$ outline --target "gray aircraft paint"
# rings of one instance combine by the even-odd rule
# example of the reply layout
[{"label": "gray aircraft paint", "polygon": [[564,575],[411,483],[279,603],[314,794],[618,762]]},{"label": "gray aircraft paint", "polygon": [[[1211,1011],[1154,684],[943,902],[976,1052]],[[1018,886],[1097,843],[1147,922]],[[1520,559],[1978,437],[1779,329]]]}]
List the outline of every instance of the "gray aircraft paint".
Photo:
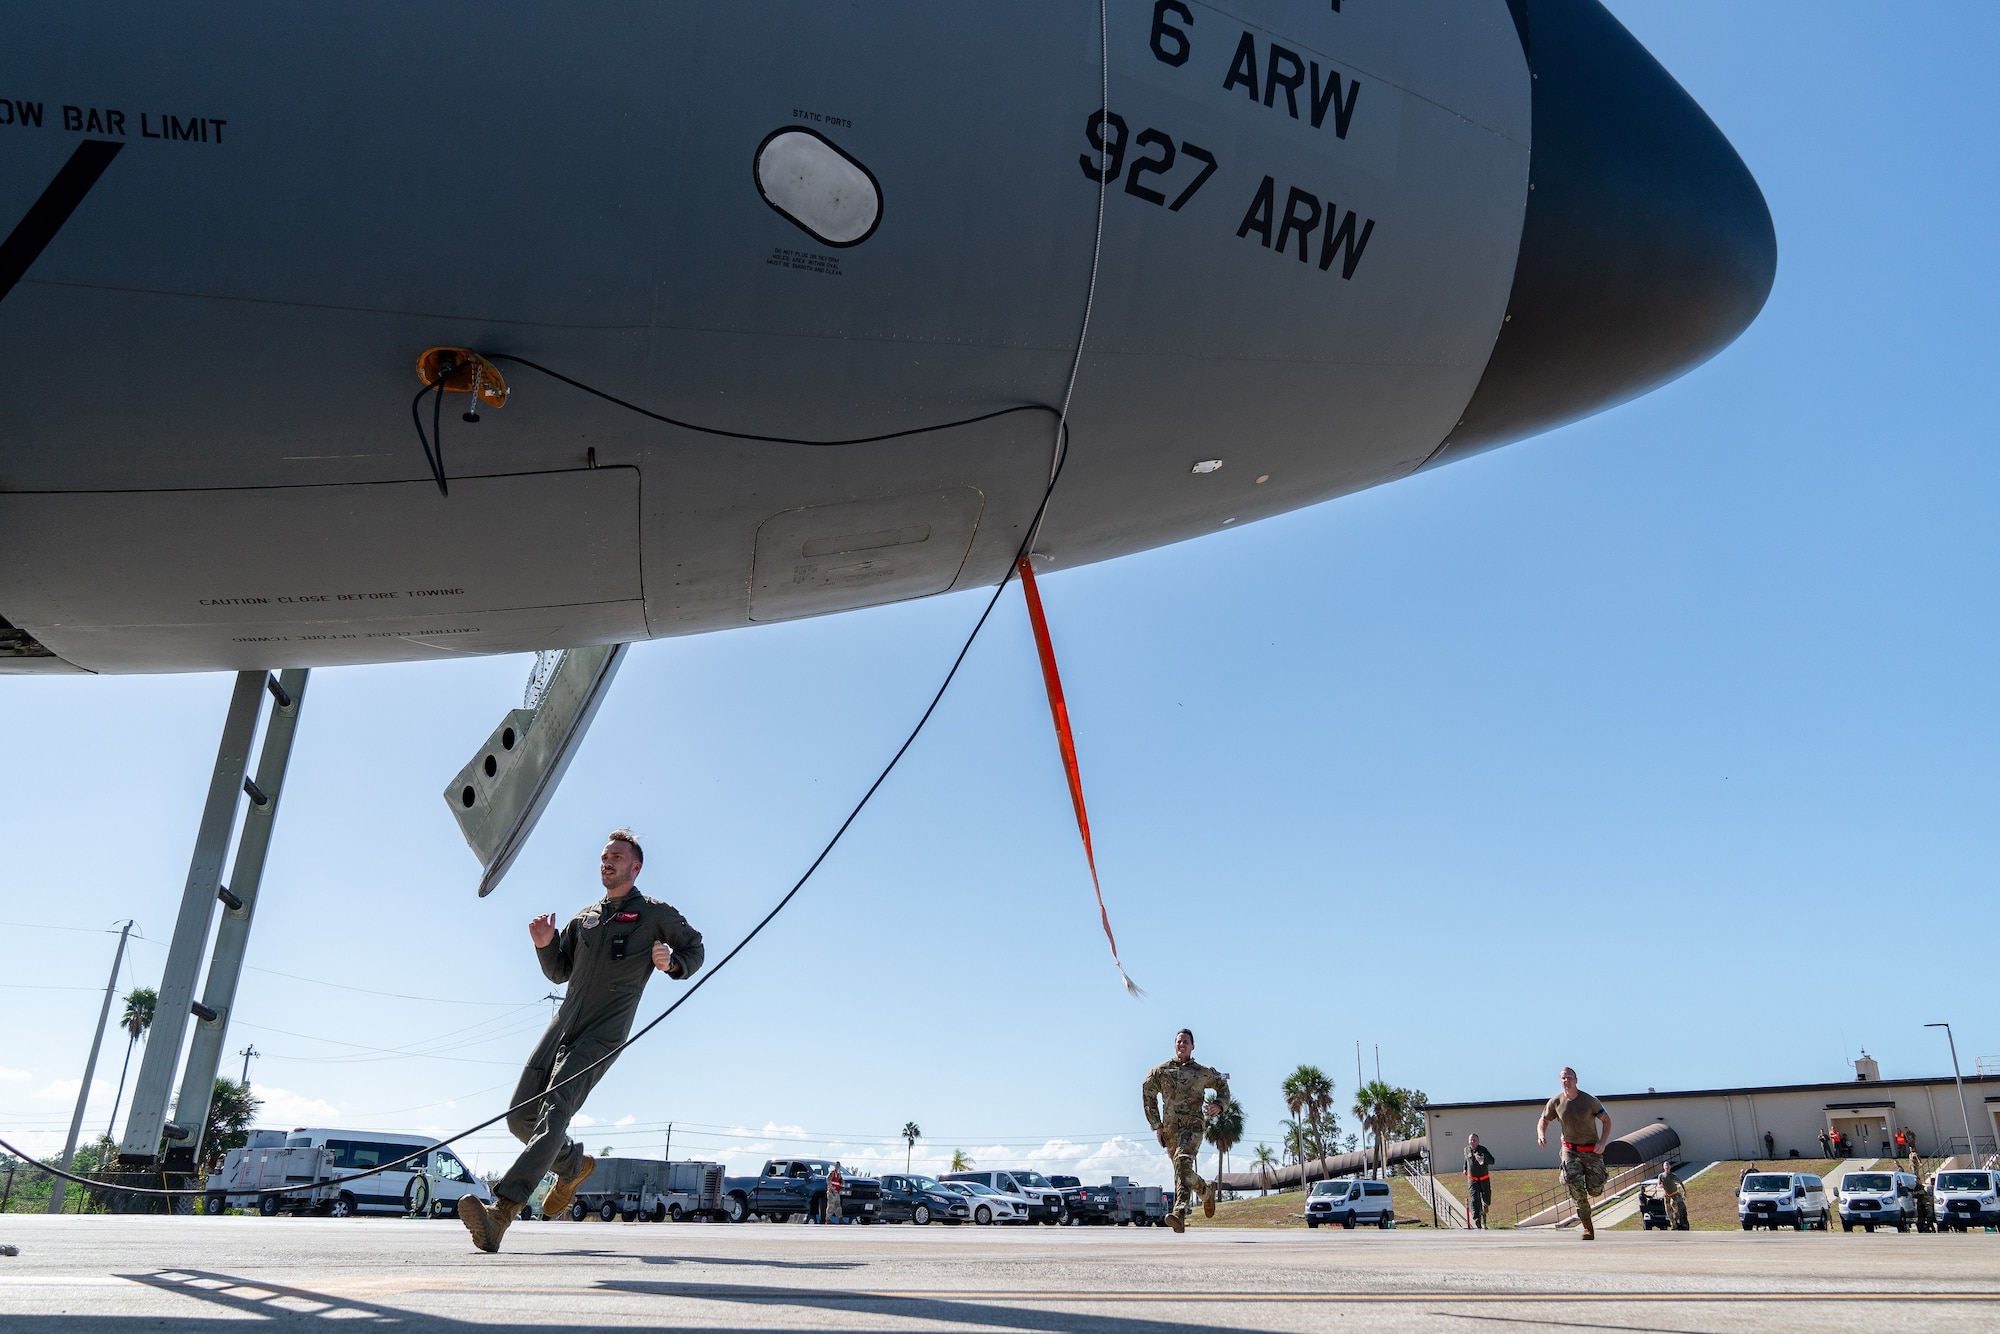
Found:
[{"label": "gray aircraft paint", "polygon": [[[83,139],[123,140],[124,148],[0,307],[0,614],[59,656],[0,658],[0,670],[157,671],[411,660],[695,633],[992,583],[1005,569],[1045,485],[1089,278],[1098,198],[1087,126],[1100,108],[1098,9],[1085,4],[930,5],[503,6],[470,25],[432,23],[402,6],[295,12],[245,6],[172,14],[75,4],[18,18],[0,96],[43,104],[45,125],[0,124],[0,227],[23,215]],[[1217,6],[1113,4],[1109,8],[1109,110],[1125,123],[1120,176],[1107,186],[1096,302],[1070,419],[1073,448],[1037,549],[1060,569],[1251,521],[1404,476],[1436,454],[1480,384],[1506,316],[1530,194],[1531,92],[1522,31],[1506,2]],[[450,497],[436,494],[409,422],[416,354],[439,343],[522,354],[673,417],[752,435],[836,438],[908,429],[1023,405],[1035,409],[870,445],[820,449],[709,435],[650,422],[511,364],[512,401],[474,427],[443,414]],[[761,148],[825,143],[812,172],[760,181]],[[1266,176],[1273,183],[1272,245],[1245,223]],[[1316,216],[1310,237],[1282,231],[1293,189]],[[1226,86],[1247,42],[1257,83]],[[1331,246],[1327,208],[1354,227]]]}]

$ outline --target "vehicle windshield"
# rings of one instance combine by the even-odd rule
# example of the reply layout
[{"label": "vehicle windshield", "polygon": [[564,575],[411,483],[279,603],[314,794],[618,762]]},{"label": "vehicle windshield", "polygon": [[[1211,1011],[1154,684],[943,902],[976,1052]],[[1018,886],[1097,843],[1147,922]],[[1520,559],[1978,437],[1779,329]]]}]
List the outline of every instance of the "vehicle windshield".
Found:
[{"label": "vehicle windshield", "polygon": [[1875,1173],[1849,1173],[1843,1180],[1843,1187],[1850,1191],[1887,1191],[1893,1188],[1893,1180],[1889,1174]]},{"label": "vehicle windshield", "polygon": [[1030,1171],[1026,1172],[1016,1171],[1010,1174],[1017,1184],[1027,1186],[1039,1188],[1051,1188],[1049,1180],[1038,1173]]},{"label": "vehicle windshield", "polygon": [[1968,1190],[1983,1191],[1989,1188],[1990,1178],[1987,1172],[1954,1171],[1940,1173],[1936,1179],[1937,1188],[1941,1190]]},{"label": "vehicle windshield", "polygon": [[916,1189],[931,1192],[939,1192],[942,1188],[941,1183],[933,1178],[922,1176],[908,1178]]},{"label": "vehicle windshield", "polygon": [[997,1195],[1001,1193],[982,1183],[974,1182],[958,1182],[954,1184],[968,1192],[985,1195]]},{"label": "vehicle windshield", "polygon": [[1313,1184],[1311,1194],[1316,1196],[1325,1195],[1344,1195],[1349,1187],[1345,1181],[1321,1181]]},{"label": "vehicle windshield", "polygon": [[1743,1190],[1750,1193],[1781,1193],[1790,1191],[1792,1184],[1790,1175],[1774,1174],[1753,1174],[1744,1179]]},{"label": "vehicle windshield", "polygon": [[1081,1188],[1080,1179],[1072,1176],[1053,1176],[1049,1178],[1052,1185],[1059,1188]]}]

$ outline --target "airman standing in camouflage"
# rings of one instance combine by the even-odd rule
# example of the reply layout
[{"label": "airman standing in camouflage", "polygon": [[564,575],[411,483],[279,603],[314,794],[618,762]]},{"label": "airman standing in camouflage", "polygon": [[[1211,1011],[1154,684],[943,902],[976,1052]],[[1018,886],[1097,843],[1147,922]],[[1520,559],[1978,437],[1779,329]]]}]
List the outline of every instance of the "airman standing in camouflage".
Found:
[{"label": "airman standing in camouflage", "polygon": [[1551,1123],[1560,1123],[1562,1139],[1562,1182],[1577,1205],[1581,1239],[1592,1241],[1595,1237],[1591,1198],[1604,1190],[1608,1177],[1601,1149],[1610,1136],[1612,1122],[1600,1101],[1579,1089],[1574,1068],[1564,1067],[1560,1073],[1561,1092],[1549,1100],[1537,1124],[1537,1145],[1546,1145],[1546,1130]]},{"label": "airman standing in camouflage", "polygon": [[480,1251],[497,1252],[504,1232],[551,1169],[557,1178],[544,1198],[543,1213],[553,1219],[569,1209],[579,1185],[593,1173],[595,1162],[566,1131],[628,1034],[644,988],[654,970],[686,982],[705,960],[702,937],[674,907],[636,892],[635,882],[643,864],[643,850],[629,829],[611,832],[600,856],[600,881],[606,893],[558,931],[553,914],[537,917],[528,925],[539,963],[548,981],[568,985],[563,1002],[525,1066],[512,1098],[507,1127],[526,1147],[495,1188],[496,1203],[490,1206],[469,1194],[459,1199],[459,1215]]},{"label": "airman standing in camouflage", "polygon": [[[1147,1120],[1162,1147],[1174,1158],[1175,1202],[1167,1221],[1176,1233],[1182,1233],[1192,1198],[1200,1196],[1205,1217],[1214,1217],[1214,1186],[1198,1177],[1194,1165],[1205,1131],[1205,1120],[1216,1117],[1229,1098],[1227,1079],[1222,1073],[1193,1061],[1194,1035],[1185,1027],[1176,1034],[1173,1058],[1154,1067],[1141,1087]],[[1204,1092],[1213,1090],[1214,1101],[1204,1101]]]}]

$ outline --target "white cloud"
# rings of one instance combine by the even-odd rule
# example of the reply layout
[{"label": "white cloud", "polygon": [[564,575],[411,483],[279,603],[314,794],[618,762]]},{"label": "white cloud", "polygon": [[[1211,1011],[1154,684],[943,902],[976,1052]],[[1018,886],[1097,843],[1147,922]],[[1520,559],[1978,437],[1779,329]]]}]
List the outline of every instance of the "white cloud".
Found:
[{"label": "white cloud", "polygon": [[0,1066],[0,1080],[13,1081],[27,1081],[33,1078],[33,1072]]},{"label": "white cloud", "polygon": [[628,1126],[636,1123],[636,1117],[629,1113],[612,1122],[614,1126]]},{"label": "white cloud", "polygon": [[571,1118],[571,1125],[579,1127],[587,1127],[601,1124],[600,1120],[580,1111]]},{"label": "white cloud", "polygon": [[343,1117],[342,1110],[325,1100],[265,1084],[255,1084],[252,1091],[263,1103],[258,1119],[265,1127],[286,1128],[297,1126],[315,1126],[338,1127]]}]

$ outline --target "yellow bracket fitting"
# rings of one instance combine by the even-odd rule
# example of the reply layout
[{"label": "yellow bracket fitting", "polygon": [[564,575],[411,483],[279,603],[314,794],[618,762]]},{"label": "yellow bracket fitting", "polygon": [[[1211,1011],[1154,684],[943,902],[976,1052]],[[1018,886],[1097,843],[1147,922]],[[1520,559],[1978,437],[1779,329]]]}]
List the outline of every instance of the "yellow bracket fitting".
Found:
[{"label": "yellow bracket fitting", "polygon": [[[421,354],[416,364],[417,374],[424,385],[436,387],[442,377],[444,391],[450,393],[472,393],[476,389],[479,400],[496,409],[504,406],[511,394],[504,377],[492,363],[469,348],[444,346],[430,348]],[[448,361],[452,368],[448,374],[442,371]]]}]

